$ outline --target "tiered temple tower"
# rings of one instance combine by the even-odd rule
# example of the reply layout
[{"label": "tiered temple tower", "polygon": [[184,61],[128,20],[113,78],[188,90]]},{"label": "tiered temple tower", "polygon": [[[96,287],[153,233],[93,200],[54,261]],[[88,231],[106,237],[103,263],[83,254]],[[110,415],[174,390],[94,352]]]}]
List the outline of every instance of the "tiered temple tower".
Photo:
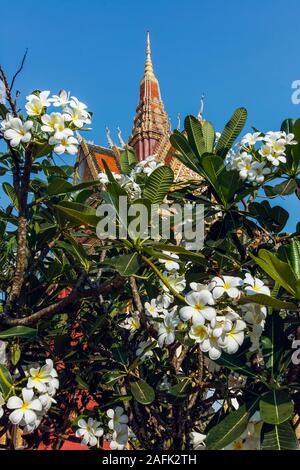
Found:
[{"label": "tiered temple tower", "polygon": [[143,78],[140,83],[140,87],[139,100],[134,121],[134,126],[128,144],[135,149],[137,155],[139,160],[144,160],[147,156],[155,154],[159,144],[169,133],[170,126],[168,116],[164,109],[158,81],[154,73],[151,55],[150,36],[148,31],[147,37],[146,60],[144,74]]},{"label": "tiered temple tower", "polygon": [[80,181],[97,179],[99,172],[104,171],[103,160],[105,160],[112,172],[120,173],[119,157],[119,151],[127,145],[135,149],[138,158],[141,162],[150,155],[155,155],[157,159],[172,167],[175,174],[175,179],[182,179],[183,177],[190,176],[190,171],[179,162],[174,156],[175,152],[170,143],[169,138],[171,133],[169,119],[164,107],[161,96],[159,84],[154,72],[151,55],[150,36],[148,31],[146,46],[146,60],[143,78],[140,83],[139,99],[133,126],[132,133],[126,145],[122,139],[120,129],[118,129],[119,145],[115,145],[111,137],[109,128],[107,134],[108,147],[104,147],[90,143],[81,138],[76,164],[77,172],[76,179]]}]

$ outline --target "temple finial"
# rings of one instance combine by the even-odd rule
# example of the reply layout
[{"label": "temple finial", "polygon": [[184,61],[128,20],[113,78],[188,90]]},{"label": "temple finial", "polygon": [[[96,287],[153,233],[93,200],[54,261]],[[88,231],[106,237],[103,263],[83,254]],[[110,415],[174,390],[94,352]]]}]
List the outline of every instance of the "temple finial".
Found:
[{"label": "temple finial", "polygon": [[121,147],[124,148],[126,144],[125,143],[122,137],[122,135],[120,127],[117,127],[117,130],[119,142]]},{"label": "temple finial", "polygon": [[177,129],[179,132],[181,125],[181,117],[179,112],[177,115]]},{"label": "temple finial", "polygon": [[110,148],[112,148],[114,144],[113,143],[112,138],[111,140],[110,130],[107,126],[106,129],[106,135],[108,144]]},{"label": "temple finial", "polygon": [[151,56],[151,55],[150,34],[148,30],[147,35],[147,39],[146,56],[146,60],[144,76],[149,76],[153,77],[154,75],[153,66]]},{"label": "temple finial", "polygon": [[201,122],[203,122],[203,118],[204,106],[204,96],[203,93],[200,99],[200,107],[198,115],[198,120]]}]

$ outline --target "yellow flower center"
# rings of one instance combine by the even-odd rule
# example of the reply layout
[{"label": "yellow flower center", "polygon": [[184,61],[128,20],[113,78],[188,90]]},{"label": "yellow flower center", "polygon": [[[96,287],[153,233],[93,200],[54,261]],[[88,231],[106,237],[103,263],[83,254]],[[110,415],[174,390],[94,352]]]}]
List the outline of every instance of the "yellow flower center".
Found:
[{"label": "yellow flower center", "polygon": [[195,304],[194,308],[198,311],[201,311],[203,309],[203,305],[198,303],[199,304]]},{"label": "yellow flower center", "polygon": [[24,411],[29,409],[29,403],[25,402],[21,405],[21,410],[23,410]]}]

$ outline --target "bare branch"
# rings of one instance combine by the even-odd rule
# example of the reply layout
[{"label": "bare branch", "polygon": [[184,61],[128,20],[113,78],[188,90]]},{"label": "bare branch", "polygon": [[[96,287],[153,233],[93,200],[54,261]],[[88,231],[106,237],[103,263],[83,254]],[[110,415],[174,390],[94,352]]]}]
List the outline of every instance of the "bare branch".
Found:
[{"label": "bare branch", "polygon": [[14,75],[12,79],[12,81],[10,87],[10,92],[12,91],[14,84],[15,80],[22,70],[24,66],[25,61],[27,56],[28,50],[28,48],[26,48],[25,52],[22,59],[21,64],[19,68]]}]

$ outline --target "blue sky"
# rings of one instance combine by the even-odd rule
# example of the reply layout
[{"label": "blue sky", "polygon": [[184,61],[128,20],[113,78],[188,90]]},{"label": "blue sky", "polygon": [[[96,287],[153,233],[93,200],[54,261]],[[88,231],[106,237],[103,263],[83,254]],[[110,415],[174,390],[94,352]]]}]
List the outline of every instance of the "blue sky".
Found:
[{"label": "blue sky", "polygon": [[[1,46],[0,61],[9,74],[15,72],[26,46],[29,50],[24,70],[16,85],[21,92],[20,105],[32,89],[49,89],[53,92],[65,87],[88,104],[93,115],[93,130],[88,137],[101,145],[106,145],[105,126],[110,126],[114,140],[117,126],[121,127],[124,138],[130,134],[138,96],[139,81],[142,77],[145,58],[145,37],[147,29],[151,32],[152,57],[166,109],[175,127],[177,112],[183,116],[198,113],[200,94],[205,93],[205,118],[213,121],[217,129],[221,129],[234,109],[239,106],[245,106],[249,113],[248,125],[264,130],[277,130],[285,117],[300,117],[300,107],[291,103],[291,83],[300,78],[299,46],[300,42],[299,18],[300,14],[300,0],[215,0],[210,2],[199,0],[85,0],[38,0],[15,0],[1,5],[1,21],[0,36]],[[297,200],[278,202],[294,213],[287,228],[293,229]]]}]

